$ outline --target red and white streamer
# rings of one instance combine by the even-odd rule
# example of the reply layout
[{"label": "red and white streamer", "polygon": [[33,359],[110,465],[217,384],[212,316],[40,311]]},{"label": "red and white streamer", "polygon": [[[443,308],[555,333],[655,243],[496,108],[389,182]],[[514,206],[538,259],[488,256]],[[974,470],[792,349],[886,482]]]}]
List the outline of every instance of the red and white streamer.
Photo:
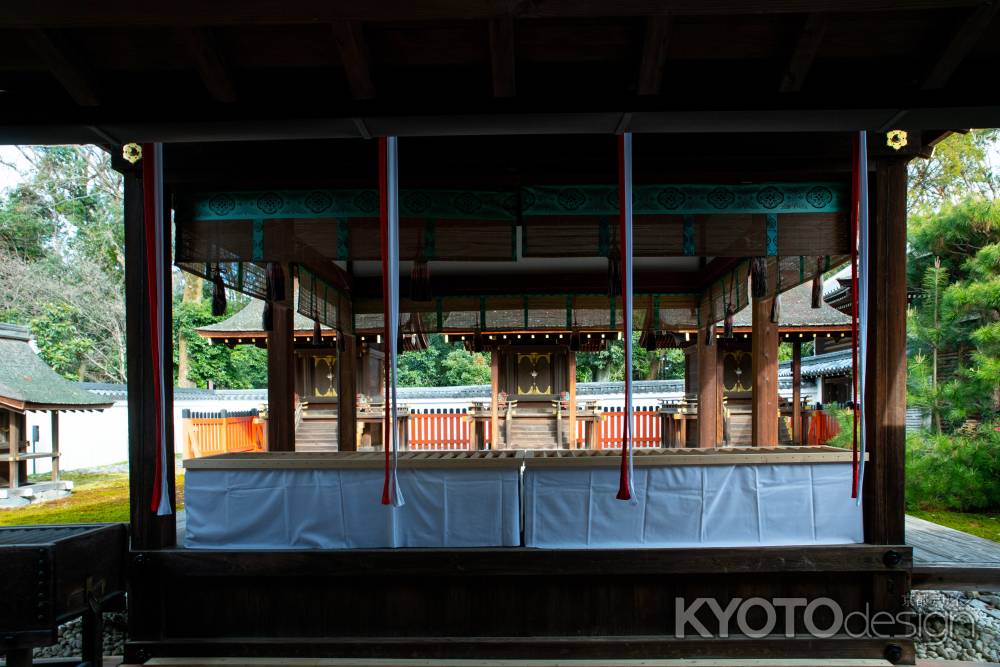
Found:
[{"label": "red and white streamer", "polygon": [[627,500],[634,505],[638,503],[634,489],[634,476],[632,452],[633,411],[631,378],[632,372],[632,313],[633,291],[633,252],[632,243],[633,211],[632,188],[632,133],[624,133],[618,139],[620,227],[621,237],[621,305],[623,314],[622,329],[624,352],[624,385],[625,391],[622,442],[622,454],[619,489],[616,498],[620,500]]},{"label": "red and white streamer", "polygon": [[166,292],[167,269],[164,247],[165,238],[162,143],[144,144],[142,166],[144,205],[144,230],[149,312],[150,347],[154,377],[153,389],[156,441],[155,446],[156,454],[153,485],[150,508],[159,516],[171,515],[173,511],[166,475],[169,464],[167,453],[167,438],[166,371],[164,356],[166,336],[163,299]]},{"label": "red and white streamer", "polygon": [[855,460],[856,471],[852,492],[860,507],[862,500],[865,464],[866,442],[866,415],[865,410],[866,384],[865,380],[868,354],[869,272],[869,203],[868,180],[867,135],[866,131],[859,131],[857,139],[856,183],[858,195],[857,264],[856,275],[852,277],[854,292],[854,327],[858,330],[854,342],[857,360],[855,364],[854,374],[857,390],[855,401],[856,427],[855,432],[860,442],[860,450]]},{"label": "red and white streamer", "polygon": [[382,276],[385,354],[385,419],[383,445],[385,452],[385,475],[381,504],[402,507],[405,503],[399,485],[397,472],[399,439],[397,414],[397,351],[399,324],[399,213],[397,143],[396,137],[379,137],[379,173]]}]

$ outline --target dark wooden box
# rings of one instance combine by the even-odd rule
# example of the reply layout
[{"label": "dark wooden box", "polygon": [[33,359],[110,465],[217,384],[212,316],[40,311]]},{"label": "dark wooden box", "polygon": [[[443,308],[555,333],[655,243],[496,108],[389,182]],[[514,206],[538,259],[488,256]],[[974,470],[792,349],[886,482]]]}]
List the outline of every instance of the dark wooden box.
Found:
[{"label": "dark wooden box", "polygon": [[109,610],[119,603],[125,590],[125,560],[128,544],[126,524],[92,524],[55,526],[24,526],[0,528],[0,608],[0,652],[55,643],[59,625],[88,611]]}]

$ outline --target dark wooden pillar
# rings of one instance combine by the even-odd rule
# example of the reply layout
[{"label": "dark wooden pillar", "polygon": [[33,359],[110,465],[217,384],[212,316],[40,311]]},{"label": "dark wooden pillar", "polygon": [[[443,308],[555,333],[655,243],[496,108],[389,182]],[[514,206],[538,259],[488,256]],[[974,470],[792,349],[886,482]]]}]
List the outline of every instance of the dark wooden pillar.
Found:
[{"label": "dark wooden pillar", "polygon": [[[698,391],[698,448],[714,448],[718,446],[719,396],[718,369],[718,341],[707,339],[711,334],[708,329],[703,329],[698,332],[696,359],[697,363]],[[683,447],[687,444],[682,441],[678,446]]]},{"label": "dark wooden pillar", "polygon": [[793,355],[791,367],[792,373],[793,396],[792,401],[792,440],[794,444],[802,444],[802,426],[801,403],[801,364],[802,342],[798,339],[792,340]]},{"label": "dark wooden pillar", "polygon": [[356,335],[338,332],[338,446],[338,451],[357,451],[357,412],[356,408],[357,392],[357,356]]},{"label": "dark wooden pillar", "polygon": [[499,406],[498,402],[499,384],[500,352],[495,346],[491,352],[491,390],[490,437],[490,449],[498,449],[499,437]]},{"label": "dark wooden pillar", "polygon": [[904,474],[906,386],[906,197],[907,183],[906,160],[883,160],[877,166],[869,237],[869,294],[865,406],[867,450],[870,458],[865,470],[864,486],[865,536],[868,543],[901,545],[904,541]]},{"label": "dark wooden pillar", "polygon": [[[152,508],[152,497],[157,459],[156,409],[152,399],[154,383],[157,379],[151,353],[152,332],[150,324],[144,222],[142,179],[138,167],[124,171],[125,257],[125,286],[127,353],[127,376],[131,531],[131,545],[134,550],[153,549],[173,546],[176,541],[175,515],[157,516]],[[172,407],[172,339],[168,335],[162,352],[169,380],[165,385],[165,402]],[[166,459],[172,464],[174,460],[172,409],[167,409]],[[168,280],[163,293],[165,328],[169,332],[172,326],[171,287]],[[168,465],[163,478],[171,498],[175,497],[174,465]],[[168,268],[170,264],[170,226],[166,224],[164,246]]]},{"label": "dark wooden pillar", "polygon": [[51,472],[53,481],[59,481],[60,474],[59,459],[59,413],[56,409],[51,412],[51,445],[52,455]]},{"label": "dark wooden pillar", "polygon": [[26,475],[22,472],[22,464],[18,461],[19,455],[22,451],[21,446],[24,436],[26,420],[24,413],[18,413],[11,411],[9,415],[8,429],[9,489],[17,489],[25,480]]},{"label": "dark wooden pillar", "polygon": [[577,429],[576,358],[576,351],[570,350],[567,357],[568,377],[568,419],[567,421],[569,434],[568,439],[568,449],[577,449],[576,435]]},{"label": "dark wooden pillar", "polygon": [[752,299],[752,334],[751,349],[753,380],[752,393],[752,432],[751,445],[758,447],[777,447],[778,440],[778,325],[770,321],[773,298]]},{"label": "dark wooden pillar", "polygon": [[[268,335],[268,418],[267,431],[269,451],[295,451],[295,381],[293,321],[294,312],[288,299],[280,302],[272,302],[272,328]],[[292,284],[290,280],[285,280],[288,287]]]}]

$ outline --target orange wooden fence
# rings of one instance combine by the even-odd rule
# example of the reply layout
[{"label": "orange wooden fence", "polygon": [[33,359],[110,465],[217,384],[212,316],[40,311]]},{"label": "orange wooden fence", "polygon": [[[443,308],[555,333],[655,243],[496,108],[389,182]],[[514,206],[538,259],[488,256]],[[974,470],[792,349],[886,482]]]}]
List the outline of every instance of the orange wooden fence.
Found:
[{"label": "orange wooden fence", "polygon": [[808,416],[808,426],[806,431],[807,437],[807,444],[812,445],[824,445],[840,432],[840,425],[835,415],[819,410],[811,412]]},{"label": "orange wooden fence", "polygon": [[407,442],[409,450],[470,450],[470,429],[472,425],[465,409],[448,408],[414,410],[410,412],[407,422]]},{"label": "orange wooden fence", "polygon": [[[661,419],[655,406],[636,406],[633,415],[632,441],[634,447],[640,447],[653,448],[661,446]],[[605,410],[598,426],[598,448],[604,449],[621,447],[623,434],[625,414],[623,410]]]},{"label": "orange wooden fence", "polygon": [[182,433],[184,458],[188,459],[232,452],[264,451],[266,447],[266,436],[263,422],[258,415],[257,410],[230,412],[224,410],[217,412],[192,412],[185,409],[182,413]]}]

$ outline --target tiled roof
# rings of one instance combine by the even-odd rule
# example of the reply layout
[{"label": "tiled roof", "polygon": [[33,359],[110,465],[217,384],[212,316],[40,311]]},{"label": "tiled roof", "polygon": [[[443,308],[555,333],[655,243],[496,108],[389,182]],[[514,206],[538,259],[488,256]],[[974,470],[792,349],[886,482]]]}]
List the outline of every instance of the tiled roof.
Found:
[{"label": "tiled roof", "polygon": [[[801,376],[805,378],[828,377],[847,375],[852,372],[852,349],[848,349],[811,356],[802,357]],[[791,378],[791,361],[780,362],[779,369],[779,378]]]},{"label": "tiled roof", "polygon": [[[221,333],[239,333],[264,335],[262,323],[264,302],[258,299],[251,298],[249,302],[241,309],[227,319],[196,329],[200,333],[209,335]],[[294,314],[293,327],[295,331],[313,331],[314,322],[296,311]],[[323,330],[329,330],[329,327],[323,326]]]},{"label": "tiled roof", "polygon": [[0,323],[0,401],[18,409],[102,409],[109,406],[110,402],[81,388],[78,383],[70,382],[52,370],[30,346],[30,331],[25,327]]},{"label": "tiled roof", "polygon": [[[821,307],[817,309],[811,308],[811,282],[806,282],[781,294],[781,312],[779,328],[838,326],[849,326],[851,322],[850,318],[825,302],[821,300]],[[736,314],[734,318],[734,325],[738,327],[750,327],[752,323],[752,307],[748,306]]]}]

